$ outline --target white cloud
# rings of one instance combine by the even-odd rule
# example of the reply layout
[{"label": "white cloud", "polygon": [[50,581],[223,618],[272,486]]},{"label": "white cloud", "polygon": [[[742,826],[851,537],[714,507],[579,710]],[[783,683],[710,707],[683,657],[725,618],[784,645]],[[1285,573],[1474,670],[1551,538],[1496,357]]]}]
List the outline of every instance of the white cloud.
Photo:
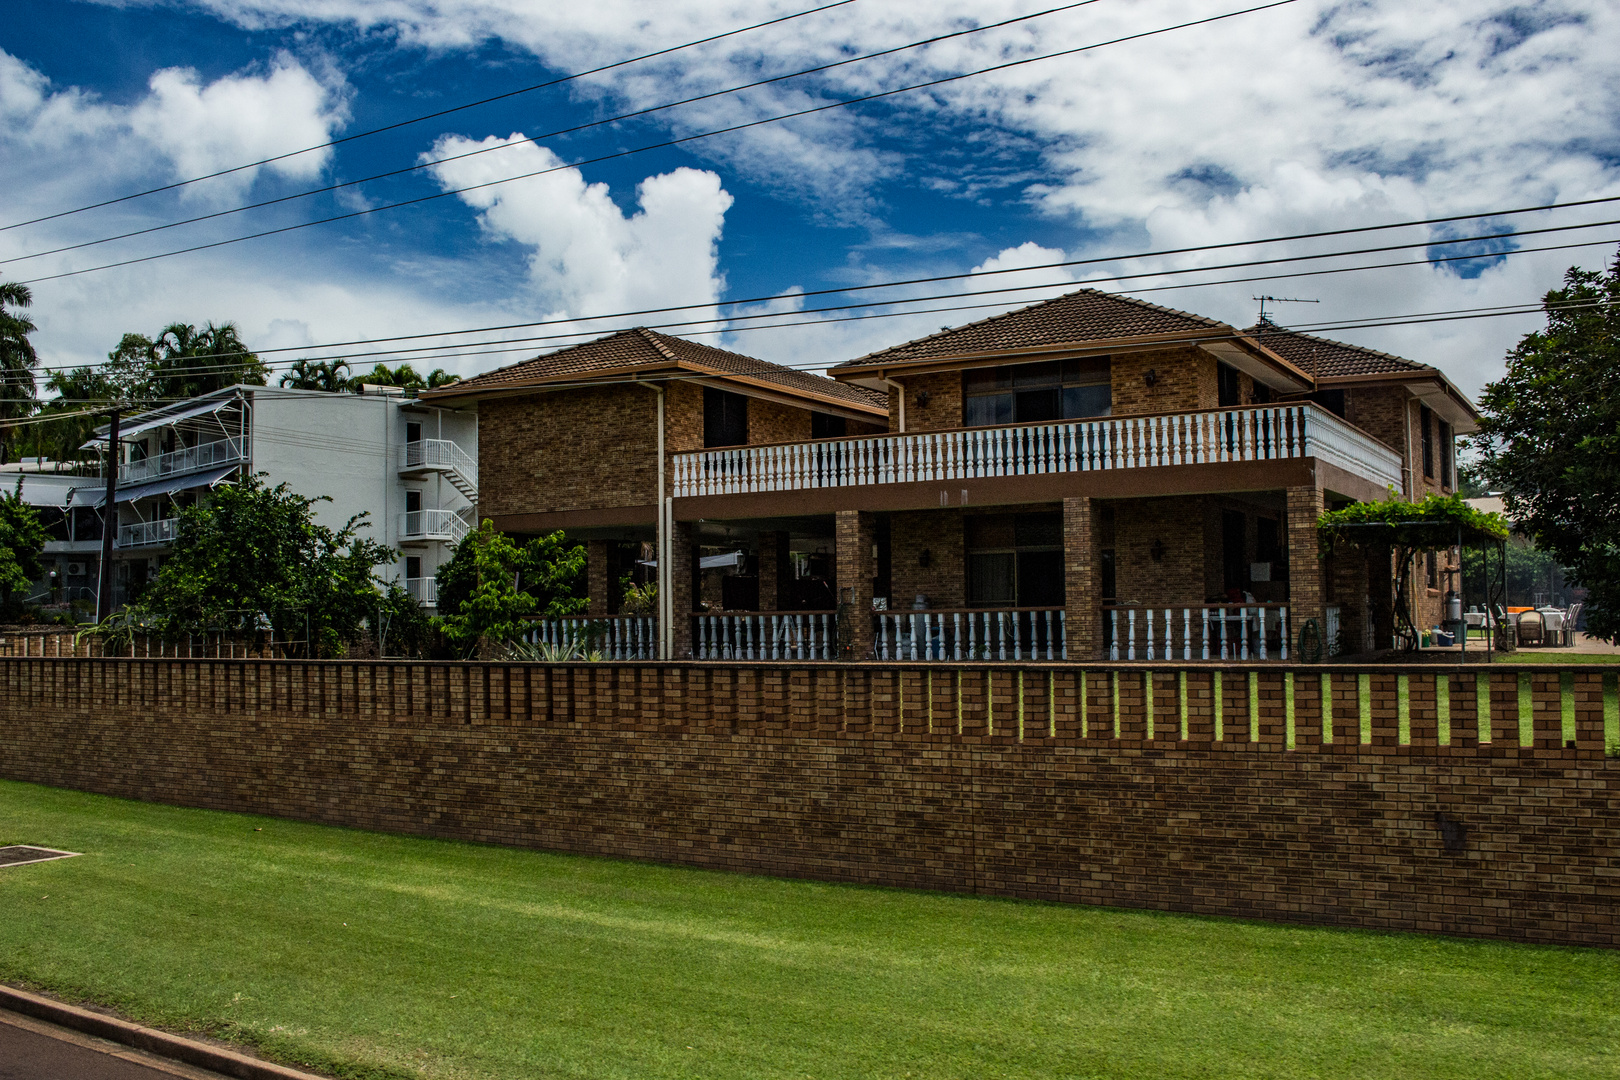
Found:
[{"label": "white cloud", "polygon": [[[529,144],[493,154],[432,166],[434,175],[447,190],[547,169],[558,169],[550,174],[462,193],[459,197],[480,211],[479,221],[490,238],[514,241],[532,249],[528,261],[531,287],[538,298],[553,309],[552,317],[636,310],[680,304],[699,304],[700,310],[681,313],[681,319],[710,316],[725,284],[718,265],[717,246],[732,199],[715,173],[684,168],[645,179],[636,189],[640,210],[628,216],[613,202],[606,184],[586,182],[578,169],[566,168],[551,150]],[[522,134],[503,140],[492,138],[477,143],[456,135],[436,142],[430,157],[440,158],[494,145],[524,142]]]}]

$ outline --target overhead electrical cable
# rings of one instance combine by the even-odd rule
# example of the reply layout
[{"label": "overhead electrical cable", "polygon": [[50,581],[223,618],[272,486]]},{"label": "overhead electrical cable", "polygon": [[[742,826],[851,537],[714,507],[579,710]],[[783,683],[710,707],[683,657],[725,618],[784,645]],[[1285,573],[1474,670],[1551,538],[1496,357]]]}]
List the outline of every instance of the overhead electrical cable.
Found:
[{"label": "overhead electrical cable", "polygon": [[538,146],[544,141],[671,109],[833,69],[955,38],[972,35],[1097,3],[1101,0],[1075,0],[1064,5],[982,26],[941,35],[895,47],[646,108],[513,141],[504,142],[371,175],[162,224],[13,257],[7,261],[14,263],[150,234],[370,183],[489,153],[530,145]]},{"label": "overhead electrical cable", "polygon": [[1085,45],[993,65],[976,70],[782,114],[507,177],[350,212],[159,253],[28,279],[22,284],[35,284],[203,251],[334,222],[353,219],[579,167],[629,157],[654,150],[674,147],[708,138],[943,85],[994,72],[1073,55],[1292,4],[1299,0],[1273,0],[1264,4]]},{"label": "overhead electrical cable", "polygon": [[1,232],[56,219],[176,189],[372,136],[580,79],[694,47],[850,4],[856,0],[837,0],[831,3],[647,53],[591,69],[520,88],[273,156],[111,199],[7,225],[0,226]]}]

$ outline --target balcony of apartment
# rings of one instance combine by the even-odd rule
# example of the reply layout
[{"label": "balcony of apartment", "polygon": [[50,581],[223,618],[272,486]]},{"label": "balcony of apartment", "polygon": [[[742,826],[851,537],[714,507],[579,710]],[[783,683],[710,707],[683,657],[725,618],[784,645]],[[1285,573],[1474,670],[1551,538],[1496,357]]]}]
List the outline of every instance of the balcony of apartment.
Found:
[{"label": "balcony of apartment", "polygon": [[459,543],[467,534],[471,527],[466,517],[455,511],[435,509],[406,511],[398,516],[398,539],[401,544],[424,544],[436,542]]},{"label": "balcony of apartment", "polygon": [[1318,404],[1297,403],[1204,411],[1060,421],[705,450],[672,456],[677,514],[684,519],[833,511],[837,509],[918,509],[932,506],[1050,500],[1070,495],[1121,496],[1320,485],[1355,498],[1377,498],[1404,480],[1401,455]]},{"label": "balcony of apartment", "polygon": [[224,438],[160,454],[125,462],[120,465],[118,483],[122,486],[145,483],[184,476],[238,464],[248,459],[247,444],[240,438]]},{"label": "balcony of apartment", "polygon": [[420,478],[436,473],[443,475],[469,503],[477,504],[478,498],[478,469],[476,460],[454,441],[445,439],[418,439],[406,442],[401,453],[400,475],[407,478]]},{"label": "balcony of apartment", "polygon": [[178,535],[179,518],[166,518],[152,521],[121,525],[118,530],[117,546],[121,549],[162,546],[172,544]]},{"label": "balcony of apartment", "polygon": [[437,607],[437,584],[436,577],[430,576],[405,578],[405,586],[410,597],[420,605],[427,607]]}]

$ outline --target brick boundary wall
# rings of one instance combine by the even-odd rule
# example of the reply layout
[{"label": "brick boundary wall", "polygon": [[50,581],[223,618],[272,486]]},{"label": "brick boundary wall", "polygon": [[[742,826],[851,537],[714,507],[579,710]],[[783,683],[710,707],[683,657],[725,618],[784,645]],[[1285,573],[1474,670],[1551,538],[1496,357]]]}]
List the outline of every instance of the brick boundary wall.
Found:
[{"label": "brick boundary wall", "polygon": [[1620,740],[1615,672],[1593,667],[1407,667],[1001,664],[541,664],[53,659],[0,659],[0,777],[128,797],[388,831],[789,876],[1210,914],[1613,947],[1620,944],[1620,760],[1605,753]]}]

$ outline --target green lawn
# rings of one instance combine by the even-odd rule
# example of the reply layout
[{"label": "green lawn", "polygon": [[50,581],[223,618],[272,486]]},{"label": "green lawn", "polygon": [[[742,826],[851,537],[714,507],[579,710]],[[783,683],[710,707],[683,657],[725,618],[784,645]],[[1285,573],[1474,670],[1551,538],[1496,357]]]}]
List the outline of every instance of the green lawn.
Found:
[{"label": "green lawn", "polygon": [[1588,653],[1577,653],[1566,651],[1520,651],[1511,653],[1493,653],[1493,662],[1516,664],[1613,664],[1620,663],[1620,654]]},{"label": "green lawn", "polygon": [[1328,930],[787,881],[387,836],[230,814],[176,809],[0,781],[0,843],[33,843],[84,852],[86,857],[0,870],[0,978],[110,1005],[142,1021],[246,1040],[272,1056],[356,1076],[709,1078],[1296,1077],[1620,1077],[1620,953]]}]

